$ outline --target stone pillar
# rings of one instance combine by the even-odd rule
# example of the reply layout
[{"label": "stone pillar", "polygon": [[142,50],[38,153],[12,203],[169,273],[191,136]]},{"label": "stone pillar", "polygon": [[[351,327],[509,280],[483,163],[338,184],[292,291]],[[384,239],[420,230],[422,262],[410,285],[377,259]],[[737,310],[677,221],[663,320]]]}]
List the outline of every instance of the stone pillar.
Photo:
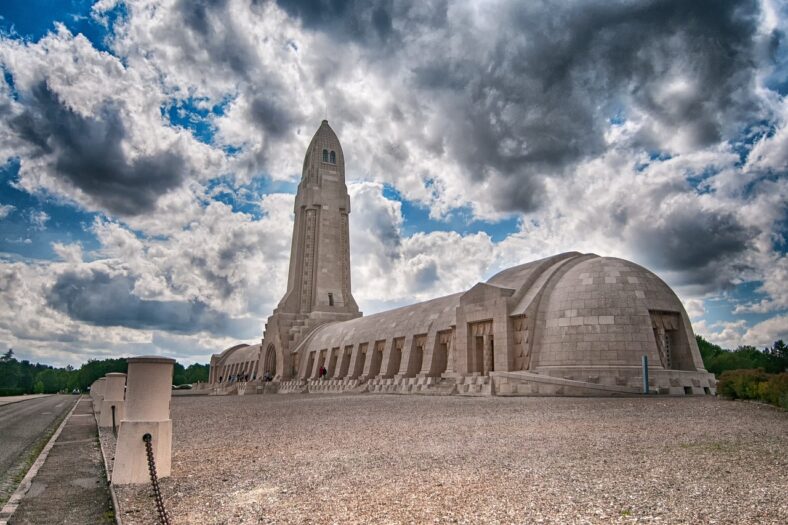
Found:
[{"label": "stone pillar", "polygon": [[321,350],[314,351],[314,360],[312,370],[308,371],[307,379],[319,379],[319,370],[322,365],[321,360]]},{"label": "stone pillar", "polygon": [[435,331],[431,331],[426,338],[423,351],[423,357],[421,369],[417,371],[417,377],[429,377],[435,366],[434,363],[439,351],[441,335]]},{"label": "stone pillar", "polygon": [[170,476],[171,463],[172,422],[170,418],[170,405],[174,359],[155,356],[128,358],[128,371],[125,416],[119,429],[112,480],[112,485],[150,483],[145,444],[142,437],[146,434],[150,434],[152,438],[152,446],[159,478]]},{"label": "stone pillar", "polygon": [[393,368],[394,355],[397,351],[397,338],[391,338],[386,341],[379,373],[377,374],[382,378],[392,378],[398,371]]},{"label": "stone pillar", "polygon": [[373,379],[374,375],[378,375],[379,371],[372,376],[373,364],[378,357],[378,352],[381,351],[379,347],[383,347],[386,343],[382,340],[379,345],[377,341],[371,341],[367,348],[367,353],[366,357],[360,378],[365,379]]},{"label": "stone pillar", "polygon": [[357,367],[358,360],[361,354],[361,345],[364,343],[358,343],[353,345],[350,356],[350,361],[347,374],[346,379],[357,379],[358,377],[355,372]]},{"label": "stone pillar", "polygon": [[447,344],[447,363],[445,372],[440,376],[445,377],[457,377],[455,362],[455,345],[454,345],[456,334],[456,329],[453,329],[448,339]]},{"label": "stone pillar", "polygon": [[408,377],[411,365],[410,364],[414,356],[417,342],[417,338],[412,336],[406,336],[401,353],[399,366],[397,370],[393,370],[394,376],[397,378]]},{"label": "stone pillar", "polygon": [[114,408],[116,426],[119,426],[124,416],[124,405],[126,378],[126,374],[122,373],[110,373],[105,376],[105,390],[99,422],[99,427],[112,427],[113,421],[113,406]]},{"label": "stone pillar", "polygon": [[334,356],[337,355],[341,348],[331,348],[327,349],[326,362],[324,365],[327,371],[326,379],[332,378],[337,368],[334,362]]},{"label": "stone pillar", "polygon": [[93,404],[94,412],[100,413],[102,408],[105,382],[105,378],[103,377],[95,381],[91,390],[92,395],[95,389],[95,396],[93,400]]},{"label": "stone pillar", "polygon": [[490,334],[484,336],[483,342],[483,353],[482,374],[488,376],[493,367],[493,354],[492,339]]},{"label": "stone pillar", "polygon": [[342,373],[343,366],[346,361],[350,359],[345,345],[339,347],[338,356],[334,372],[331,376],[334,379],[341,379],[345,376]]}]

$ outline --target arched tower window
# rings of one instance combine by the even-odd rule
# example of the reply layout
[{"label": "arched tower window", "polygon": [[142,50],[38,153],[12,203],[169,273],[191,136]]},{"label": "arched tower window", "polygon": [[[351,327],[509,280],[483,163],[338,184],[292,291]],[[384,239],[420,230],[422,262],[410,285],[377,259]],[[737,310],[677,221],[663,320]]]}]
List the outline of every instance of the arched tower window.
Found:
[{"label": "arched tower window", "polygon": [[329,161],[328,150],[324,149],[323,148],[322,154],[322,158],[323,162],[327,162]]},{"label": "arched tower window", "polygon": [[336,164],[336,155],[335,151],[331,151],[330,154],[330,163],[335,164]]}]

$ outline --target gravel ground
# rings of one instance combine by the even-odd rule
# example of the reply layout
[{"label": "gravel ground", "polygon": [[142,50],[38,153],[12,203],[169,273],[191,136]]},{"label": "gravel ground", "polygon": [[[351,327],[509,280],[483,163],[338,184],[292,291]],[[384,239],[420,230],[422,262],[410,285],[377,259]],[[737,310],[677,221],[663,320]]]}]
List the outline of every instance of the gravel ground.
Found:
[{"label": "gravel ground", "polygon": [[111,479],[111,475],[114,465],[114,455],[116,444],[116,439],[111,428],[99,427],[99,438],[102,450],[106,460],[107,479]]},{"label": "gravel ground", "polygon": [[[766,406],[704,398],[480,398],[379,395],[338,396],[322,395],[176,397],[171,405],[174,430],[172,477],[161,481],[164,497],[174,523],[743,523],[788,523],[788,413]],[[122,487],[118,492],[124,525],[154,523],[153,503],[148,486]]]}]

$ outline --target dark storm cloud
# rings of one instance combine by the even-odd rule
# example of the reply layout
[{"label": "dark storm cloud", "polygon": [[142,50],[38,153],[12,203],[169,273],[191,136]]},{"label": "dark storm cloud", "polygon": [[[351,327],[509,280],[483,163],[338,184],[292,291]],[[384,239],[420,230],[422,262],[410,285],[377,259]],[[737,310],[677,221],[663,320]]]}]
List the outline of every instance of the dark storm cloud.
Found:
[{"label": "dark storm cloud", "polygon": [[676,210],[657,225],[639,225],[629,232],[639,252],[645,256],[647,263],[657,270],[678,271],[683,272],[685,282],[700,285],[711,285],[722,284],[728,276],[718,275],[717,270],[751,248],[751,241],[757,233],[742,225],[731,213],[693,209],[684,207]]},{"label": "dark storm cloud", "polygon": [[140,299],[132,292],[136,281],[132,276],[112,275],[100,270],[92,270],[87,275],[74,272],[67,272],[59,276],[47,295],[47,301],[50,306],[74,319],[100,326],[120,326],[135,329],[155,329],[189,334],[206,331],[216,335],[239,337],[251,337],[257,330],[257,323],[229,317],[225,314],[213,310],[202,302],[166,301]]},{"label": "dark storm cloud", "polygon": [[[188,62],[197,60],[207,53],[211,65],[229,69],[228,74],[243,79],[249,88],[250,114],[255,125],[269,136],[279,138],[285,136],[296,128],[298,111],[287,98],[287,90],[277,79],[276,75],[262,69],[252,36],[243,29],[235,25],[234,16],[230,13],[231,5],[227,0],[179,0],[174,9],[183,21],[185,31],[176,31],[169,35],[184,52],[183,59]],[[263,2],[253,2],[252,10]],[[219,69],[216,74],[222,74]]]},{"label": "dark storm cloud", "polygon": [[179,0],[175,7],[184,25],[189,31],[185,33],[174,32],[174,35],[182,34],[190,38],[181,42],[183,49],[193,48],[197,43],[199,52],[208,53],[213,63],[227,66],[233,72],[249,80],[249,75],[256,65],[256,59],[251,43],[244,38],[244,32],[232,26],[232,18],[227,12],[229,4],[228,0]]},{"label": "dark storm cloud", "polygon": [[427,265],[419,269],[412,277],[412,281],[417,290],[425,290],[431,288],[439,279],[438,269],[435,261],[430,261]]},{"label": "dark storm cloud", "polygon": [[263,130],[272,136],[277,137],[282,137],[288,134],[296,125],[296,119],[284,103],[278,103],[272,98],[263,94],[259,94],[253,99],[249,109],[254,122]]},{"label": "dark storm cloud", "polygon": [[330,32],[338,38],[385,43],[393,36],[394,30],[392,25],[393,5],[393,0],[374,1],[350,0],[281,0],[277,2],[289,15],[300,18],[304,26],[310,29],[317,29]]},{"label": "dark storm cloud", "polygon": [[184,177],[185,159],[171,151],[142,155],[131,161],[123,150],[123,143],[127,136],[127,131],[118,108],[112,105],[105,105],[97,115],[85,117],[64,105],[45,83],[41,81],[22,100],[25,108],[22,113],[12,118],[9,123],[12,131],[34,148],[34,156],[52,155],[55,170],[109,211],[128,216],[140,214],[151,210],[161,195],[180,185]]},{"label": "dark storm cloud", "polygon": [[[455,155],[462,157],[476,176],[482,178],[488,165],[519,180],[559,173],[579,160],[601,153],[606,147],[603,135],[610,118],[623,108],[645,111],[651,120],[671,130],[682,130],[695,147],[709,146],[754,112],[754,37],[758,12],[756,2],[681,1],[582,4],[564,11],[557,5],[539,12],[527,7],[515,7],[509,10],[497,43],[485,64],[433,65],[444,70],[439,73],[417,72],[417,78],[426,85],[439,79],[444,85],[463,85],[471,105],[461,130],[457,130],[452,144]],[[642,135],[645,147],[659,148],[674,135],[663,137]],[[510,204],[524,211],[533,209],[535,202],[526,195]],[[688,84],[675,93],[665,94],[675,80]]]},{"label": "dark storm cloud", "polygon": [[[702,147],[724,140],[758,110],[754,89],[757,21],[760,14],[756,0],[727,1],[709,0],[596,1],[493,4],[478,8],[484,32],[476,22],[477,13],[445,8],[445,2],[397,3],[279,1],[279,5],[309,28],[326,33],[339,40],[361,40],[365,51],[393,70],[408,69],[412,74],[405,89],[415,89],[417,99],[430,101],[445,117],[445,146],[447,153],[461,163],[470,177],[483,181],[494,173],[513,181],[491,190],[501,211],[531,211],[539,206],[544,177],[562,176],[580,161],[605,151],[604,133],[613,117],[646,112],[646,125],[637,140],[646,149],[662,149],[679,131],[690,147]],[[409,48],[405,60],[389,42],[393,38],[424,48]],[[376,26],[372,12],[384,9],[392,22]],[[408,35],[434,35],[434,39],[408,40]],[[655,133],[649,123],[659,125]]]}]

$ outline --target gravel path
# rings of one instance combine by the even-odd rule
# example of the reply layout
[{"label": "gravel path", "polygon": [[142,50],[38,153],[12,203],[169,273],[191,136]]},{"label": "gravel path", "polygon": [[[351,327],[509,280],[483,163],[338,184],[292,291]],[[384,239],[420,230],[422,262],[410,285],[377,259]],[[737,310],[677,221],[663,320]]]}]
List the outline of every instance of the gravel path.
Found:
[{"label": "gravel path", "polygon": [[[356,396],[282,395],[274,396],[174,397],[171,411],[174,424],[173,477],[162,481],[165,500],[175,523],[763,523],[788,523],[788,413],[765,406],[705,398],[617,399],[551,398],[482,398],[363,395]],[[118,491],[124,524],[153,523],[153,503],[148,486],[124,487]]]}]

